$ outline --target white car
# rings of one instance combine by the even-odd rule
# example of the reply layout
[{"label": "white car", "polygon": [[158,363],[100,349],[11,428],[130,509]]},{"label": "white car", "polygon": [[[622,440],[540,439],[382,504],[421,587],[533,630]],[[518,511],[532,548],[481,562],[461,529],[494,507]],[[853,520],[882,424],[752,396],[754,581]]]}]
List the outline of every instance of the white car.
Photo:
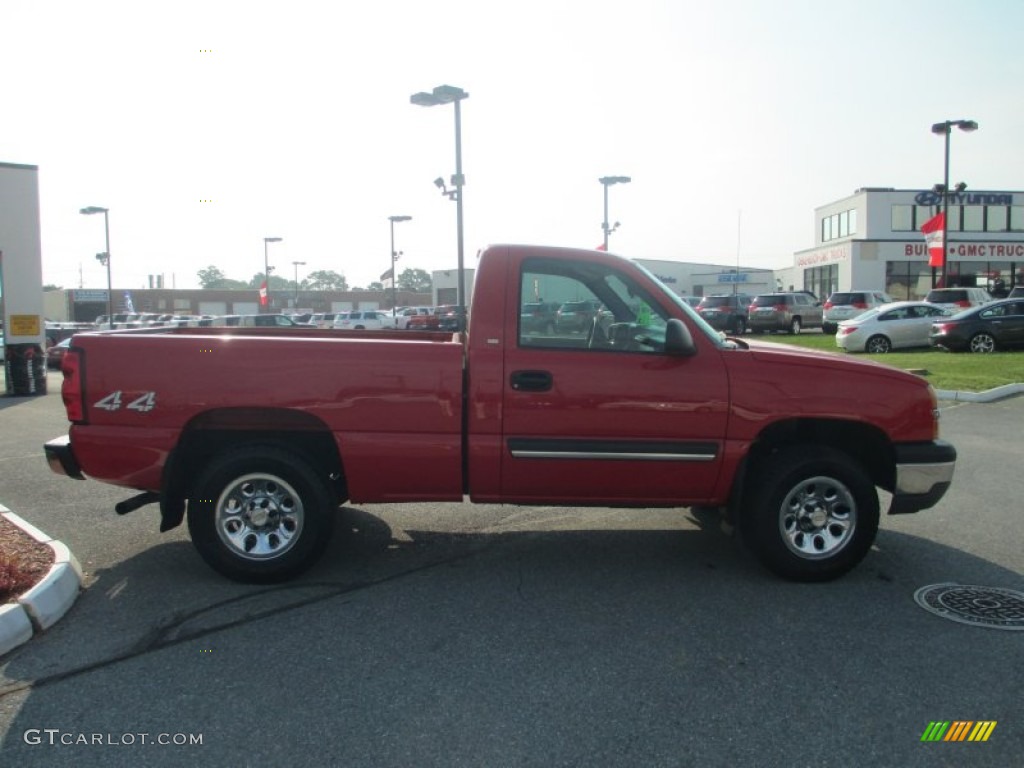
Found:
[{"label": "white car", "polygon": [[395,329],[395,322],[390,312],[382,310],[363,310],[338,313],[334,321],[334,329],[371,330]]},{"label": "white car", "polygon": [[849,352],[885,353],[894,349],[930,346],[929,335],[932,324],[936,319],[949,315],[949,311],[934,304],[921,301],[902,301],[891,303],[869,310],[850,320],[840,322],[836,335],[836,345]]}]

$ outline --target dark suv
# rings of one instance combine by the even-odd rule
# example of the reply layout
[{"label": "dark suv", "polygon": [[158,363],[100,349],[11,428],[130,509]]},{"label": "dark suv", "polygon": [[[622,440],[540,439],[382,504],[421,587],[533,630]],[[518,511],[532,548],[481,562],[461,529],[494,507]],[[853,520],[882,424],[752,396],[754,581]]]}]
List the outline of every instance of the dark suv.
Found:
[{"label": "dark suv", "polygon": [[747,328],[749,306],[752,300],[750,296],[745,294],[728,294],[707,296],[703,298],[696,308],[701,317],[710,325],[717,330],[729,332],[734,335],[742,335]]},{"label": "dark suv", "polygon": [[585,300],[563,303],[557,312],[555,322],[557,332],[588,332],[600,310],[600,305],[597,301]]},{"label": "dark suv", "polygon": [[534,302],[521,305],[520,319],[521,333],[537,333],[552,334],[555,329],[555,325],[559,304],[550,302]]},{"label": "dark suv", "polygon": [[822,305],[815,295],[809,292],[778,292],[756,295],[749,309],[748,325],[752,333],[759,333],[769,331],[786,331],[797,335],[804,328],[821,328],[823,323],[823,310]]}]

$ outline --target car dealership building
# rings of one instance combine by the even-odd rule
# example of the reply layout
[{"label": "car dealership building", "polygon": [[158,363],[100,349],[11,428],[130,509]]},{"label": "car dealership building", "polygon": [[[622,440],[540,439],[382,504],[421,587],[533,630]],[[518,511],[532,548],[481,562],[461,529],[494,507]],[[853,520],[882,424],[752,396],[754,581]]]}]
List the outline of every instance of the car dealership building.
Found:
[{"label": "car dealership building", "polygon": [[[899,190],[892,188],[862,188],[845,198],[815,209],[815,247],[795,253],[793,267],[775,272],[779,282],[787,288],[807,289],[824,298],[835,290],[882,289],[898,300],[923,298],[933,285],[933,270],[928,264],[928,254],[921,226],[941,210],[941,194],[930,190]],[[966,191],[950,194],[948,222],[947,265],[950,285],[975,286],[998,292],[1024,282],[1024,191]]]}]

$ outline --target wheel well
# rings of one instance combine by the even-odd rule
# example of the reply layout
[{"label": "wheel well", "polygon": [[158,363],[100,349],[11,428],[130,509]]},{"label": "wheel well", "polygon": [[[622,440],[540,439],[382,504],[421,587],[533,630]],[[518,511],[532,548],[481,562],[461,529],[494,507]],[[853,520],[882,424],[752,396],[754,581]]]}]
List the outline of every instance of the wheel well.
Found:
[{"label": "wheel well", "polygon": [[340,503],[348,498],[342,461],[332,433],[320,420],[301,412],[284,409],[225,409],[204,414],[192,420],[186,427],[169,460],[164,485],[164,493],[170,497],[189,498],[193,485],[211,459],[234,447],[257,444],[277,447],[302,457],[318,475],[328,479]]},{"label": "wheel well", "polygon": [[869,424],[832,419],[794,419],[774,424],[766,428],[752,444],[745,467],[749,471],[755,469],[767,458],[783,448],[795,445],[825,445],[845,453],[862,466],[876,485],[888,490],[893,489],[895,482],[895,453],[891,443],[883,431]]}]

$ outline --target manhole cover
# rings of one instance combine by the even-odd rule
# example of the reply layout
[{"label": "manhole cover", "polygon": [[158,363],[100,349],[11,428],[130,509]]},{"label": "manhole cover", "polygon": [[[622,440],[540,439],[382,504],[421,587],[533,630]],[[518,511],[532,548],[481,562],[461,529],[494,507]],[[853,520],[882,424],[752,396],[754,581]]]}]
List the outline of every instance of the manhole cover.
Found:
[{"label": "manhole cover", "polygon": [[932,613],[951,620],[971,625],[1008,630],[1024,630],[1024,593],[1000,588],[947,583],[922,587],[915,592],[914,599],[922,607]]}]

